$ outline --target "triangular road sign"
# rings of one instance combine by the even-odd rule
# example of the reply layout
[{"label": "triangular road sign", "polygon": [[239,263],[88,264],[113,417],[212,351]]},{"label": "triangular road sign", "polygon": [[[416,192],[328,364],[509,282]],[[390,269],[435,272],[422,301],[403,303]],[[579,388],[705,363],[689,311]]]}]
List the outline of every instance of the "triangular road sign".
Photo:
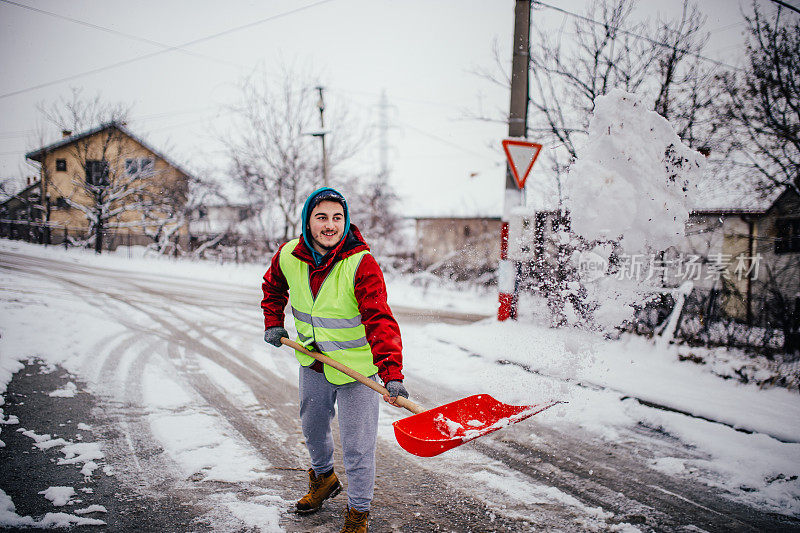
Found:
[{"label": "triangular road sign", "polygon": [[502,145],[507,157],[511,170],[519,188],[522,189],[529,174],[542,148],[541,144],[515,139],[503,139]]}]

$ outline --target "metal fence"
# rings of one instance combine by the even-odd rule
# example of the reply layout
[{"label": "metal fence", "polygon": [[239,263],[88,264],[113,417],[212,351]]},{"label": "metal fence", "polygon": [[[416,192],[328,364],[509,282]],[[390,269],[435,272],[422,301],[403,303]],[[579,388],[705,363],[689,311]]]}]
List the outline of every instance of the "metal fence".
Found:
[{"label": "metal fence", "polygon": [[[222,263],[262,262],[277,249],[277,243],[269,240],[242,236],[231,233],[195,233],[188,235],[184,234],[177,236],[179,241],[163,253],[171,255],[188,255],[211,260]],[[63,224],[21,220],[0,219],[0,238],[5,238],[38,244],[71,247],[93,248],[94,240],[88,228],[72,226]],[[121,247],[150,246],[155,244],[151,237],[135,230],[136,229],[107,229],[102,232],[102,251],[114,251]],[[213,245],[207,246],[210,241]]]},{"label": "metal fence", "polygon": [[[771,357],[777,354],[786,354],[791,360],[800,359],[800,334],[798,330],[797,317],[791,316],[791,323],[778,324],[770,317],[778,313],[788,313],[785,309],[775,309],[775,302],[765,299],[757,301],[756,305],[762,309],[761,320],[756,323],[747,324],[745,321],[728,316],[724,310],[727,300],[739,296],[721,291],[705,291],[696,289],[687,297],[683,307],[675,336],[690,345],[701,346],[723,346],[751,351]],[[671,295],[664,294],[637,309],[635,317],[626,324],[626,330],[642,335],[653,335],[659,325],[663,324],[673,309],[675,302]]]},{"label": "metal fence", "polygon": [[[85,247],[92,235],[88,228],[55,223],[19,220],[0,219],[0,237],[46,245],[60,245],[65,247],[76,246]],[[121,246],[145,246],[154,242],[149,237],[131,230],[104,230],[102,234],[103,250],[112,251]]]}]

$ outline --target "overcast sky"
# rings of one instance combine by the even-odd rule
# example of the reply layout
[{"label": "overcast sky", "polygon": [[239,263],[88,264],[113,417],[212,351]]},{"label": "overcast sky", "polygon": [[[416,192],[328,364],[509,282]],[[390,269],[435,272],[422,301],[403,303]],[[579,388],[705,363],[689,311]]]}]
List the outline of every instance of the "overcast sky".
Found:
[{"label": "overcast sky", "polygon": [[[376,140],[380,95],[385,89],[389,101],[391,185],[404,197],[408,214],[501,214],[505,166],[500,144],[508,127],[467,118],[478,110],[508,112],[508,92],[479,78],[474,71],[493,66],[493,42],[510,63],[514,0],[368,0],[168,1],[0,0],[0,62],[0,178],[34,175],[33,169],[24,163],[24,153],[39,146],[35,131],[43,123],[36,103],[52,103],[75,87],[110,101],[133,104],[130,130],[193,171],[221,162],[215,132],[222,130],[228,115],[222,109],[237,97],[236,82],[259,66],[269,72],[286,63],[318,74],[318,82],[326,87],[329,106],[346,105],[375,125],[373,136]],[[735,61],[743,29],[739,4],[750,5],[747,0],[701,0],[700,7],[708,17],[707,28],[713,38],[706,55],[730,63]],[[363,173],[377,173],[379,166],[378,144],[371,142],[357,160]],[[550,0],[550,4],[570,11],[584,12],[585,0]],[[658,10],[664,16],[678,16],[681,0],[660,0]],[[532,14],[559,26],[567,15],[543,8]],[[654,2],[646,1],[637,13],[641,17],[658,15]],[[48,141],[56,141],[61,134],[50,129]],[[164,45],[182,48],[165,51]],[[527,183],[536,185],[535,174]]]}]

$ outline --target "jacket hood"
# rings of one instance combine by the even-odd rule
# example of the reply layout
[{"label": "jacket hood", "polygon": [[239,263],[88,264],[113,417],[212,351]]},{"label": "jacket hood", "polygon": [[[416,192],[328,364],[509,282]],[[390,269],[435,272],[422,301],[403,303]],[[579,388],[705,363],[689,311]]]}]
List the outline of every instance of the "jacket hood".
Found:
[{"label": "jacket hood", "polygon": [[303,239],[310,251],[315,264],[318,265],[322,262],[323,256],[313,248],[311,237],[309,230],[309,222],[311,213],[316,205],[325,200],[335,201],[342,204],[345,218],[345,222],[342,240],[346,239],[350,231],[350,223],[349,208],[343,195],[338,191],[329,187],[323,187],[311,193],[305,202],[301,215],[302,235]]}]

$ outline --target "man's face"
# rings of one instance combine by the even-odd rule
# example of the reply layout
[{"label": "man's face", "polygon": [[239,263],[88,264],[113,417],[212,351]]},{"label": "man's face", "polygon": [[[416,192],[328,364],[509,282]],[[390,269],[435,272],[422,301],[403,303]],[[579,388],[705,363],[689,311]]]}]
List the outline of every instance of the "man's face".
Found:
[{"label": "man's face", "polygon": [[338,244],[343,236],[345,221],[343,206],[337,202],[333,201],[324,200],[317,205],[312,211],[310,216],[309,223],[310,234],[312,238],[312,245],[316,251],[324,255]]}]

